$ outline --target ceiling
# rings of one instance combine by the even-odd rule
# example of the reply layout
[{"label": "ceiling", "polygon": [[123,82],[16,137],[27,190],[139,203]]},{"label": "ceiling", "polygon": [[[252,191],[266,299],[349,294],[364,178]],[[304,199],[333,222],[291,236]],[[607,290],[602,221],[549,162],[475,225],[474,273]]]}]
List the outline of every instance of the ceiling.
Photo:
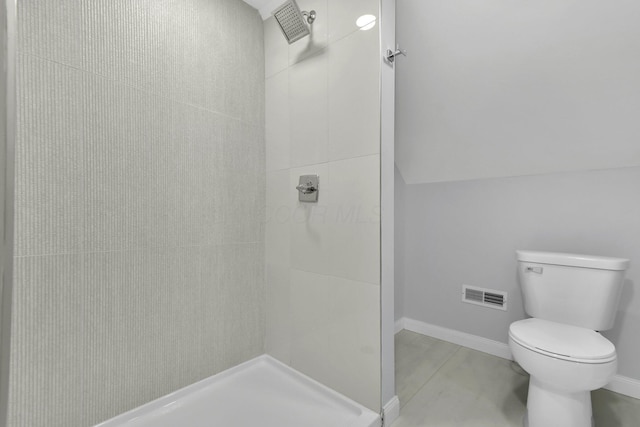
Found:
[{"label": "ceiling", "polygon": [[271,16],[271,12],[279,5],[285,1],[283,0],[243,0],[248,4],[257,9],[260,13],[263,19],[266,19]]}]

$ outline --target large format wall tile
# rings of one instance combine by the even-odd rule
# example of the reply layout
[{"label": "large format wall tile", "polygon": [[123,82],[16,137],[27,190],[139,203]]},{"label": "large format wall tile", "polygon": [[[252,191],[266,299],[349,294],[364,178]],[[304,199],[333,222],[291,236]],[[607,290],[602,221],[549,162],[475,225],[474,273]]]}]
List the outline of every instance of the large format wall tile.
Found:
[{"label": "large format wall tile", "polygon": [[315,10],[317,17],[310,29],[310,35],[303,38],[289,46],[289,64],[292,65],[298,62],[302,61],[327,47],[328,43],[327,37],[328,23],[327,0],[299,0],[298,3],[301,11],[308,11]]},{"label": "large format wall tile", "polygon": [[331,366],[327,354],[329,339],[330,314],[328,308],[329,301],[328,286],[328,276],[296,270],[291,270],[291,292],[290,296],[291,310],[291,366],[300,371],[326,384],[331,376]]},{"label": "large format wall tile", "polygon": [[329,117],[329,142],[328,149],[329,161],[380,153],[380,100],[379,81],[380,61],[378,32],[373,29],[368,31],[359,31],[331,45],[328,55]]},{"label": "large format wall tile", "polygon": [[[380,155],[373,155],[292,169],[288,190],[290,215],[286,224],[290,227],[291,239],[290,247],[292,268],[303,271],[336,276],[368,283],[379,284],[380,254],[379,168]],[[298,183],[299,175],[315,174],[319,175],[319,198],[317,203],[309,203],[299,202],[295,187]]]},{"label": "large format wall tile", "polygon": [[333,388],[370,408],[374,408],[380,405],[380,375],[374,375],[380,368],[380,360],[381,354],[379,329],[371,326],[380,324],[380,286],[329,276],[328,281],[328,301],[327,308],[329,320],[328,346],[326,355],[332,368],[328,382]]},{"label": "large format wall tile", "polygon": [[290,125],[290,161],[292,167],[322,163],[328,161],[328,102],[327,79],[327,53],[324,49],[318,54],[299,63],[289,69]]},{"label": "large format wall tile", "polygon": [[[380,409],[380,292],[380,125],[379,74],[381,63],[379,47],[379,24],[369,31],[359,31],[354,23],[358,16],[367,13],[378,15],[378,0],[298,0],[302,10],[315,9],[318,15],[310,36],[288,47],[273,18],[267,20],[265,26],[267,102],[266,106],[267,196],[266,250],[267,302],[266,343],[267,352],[308,375],[376,411]],[[300,203],[295,189],[300,175],[319,174],[319,199],[317,203]]]},{"label": "large format wall tile", "polygon": [[264,21],[265,65],[265,77],[268,78],[281,71],[285,70],[288,66],[288,44],[275,18],[272,17]]},{"label": "large format wall tile", "polygon": [[371,408],[379,406],[380,398],[379,394],[380,380],[380,349],[379,328],[374,326],[380,323],[380,295],[378,286],[329,276],[295,270],[291,270],[290,280],[291,326],[291,366],[359,402]]},{"label": "large format wall tile", "polygon": [[333,162],[330,162],[328,171],[331,181],[331,189],[328,204],[330,223],[327,234],[328,274],[362,282],[380,284],[380,155],[372,155]]},{"label": "large format wall tile", "polygon": [[[379,19],[379,0],[351,0],[347,1],[341,0],[328,0],[328,20],[329,24],[328,37],[330,43],[334,42],[359,29],[356,22],[359,17],[365,15],[373,15]],[[378,34],[378,31],[369,31]]]},{"label": "large format wall tile", "polygon": [[[328,165],[324,163],[290,170],[289,196],[291,213],[289,221],[291,236],[290,248],[291,252],[291,265],[294,269],[322,274],[327,274],[329,267],[329,249],[328,232],[331,221],[329,217],[327,208],[331,190],[328,169]],[[319,187],[318,202],[314,203],[299,202],[296,187],[299,183],[299,176],[312,174],[319,175]]]}]

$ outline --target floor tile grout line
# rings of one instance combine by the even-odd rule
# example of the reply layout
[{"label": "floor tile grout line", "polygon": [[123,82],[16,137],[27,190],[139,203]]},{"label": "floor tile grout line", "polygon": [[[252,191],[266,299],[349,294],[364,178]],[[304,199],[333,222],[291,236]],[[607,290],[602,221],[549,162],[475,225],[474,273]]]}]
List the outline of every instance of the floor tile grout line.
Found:
[{"label": "floor tile grout line", "polygon": [[413,398],[425,387],[426,387],[436,374],[441,370],[443,366],[447,364],[451,359],[462,347],[461,345],[454,344],[457,348],[447,357],[441,362],[430,376],[426,380],[421,387],[417,389],[405,403],[400,402],[400,407],[401,409],[412,401]]}]

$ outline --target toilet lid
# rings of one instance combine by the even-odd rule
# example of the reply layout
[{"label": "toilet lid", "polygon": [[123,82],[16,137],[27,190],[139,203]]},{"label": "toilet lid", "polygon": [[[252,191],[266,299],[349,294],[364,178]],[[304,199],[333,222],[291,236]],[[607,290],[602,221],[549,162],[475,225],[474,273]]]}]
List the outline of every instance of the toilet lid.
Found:
[{"label": "toilet lid", "polygon": [[576,362],[589,363],[605,363],[616,359],[615,346],[598,332],[584,328],[562,324],[540,319],[532,318],[515,322],[510,325],[509,336],[517,343],[533,351],[553,357]]}]

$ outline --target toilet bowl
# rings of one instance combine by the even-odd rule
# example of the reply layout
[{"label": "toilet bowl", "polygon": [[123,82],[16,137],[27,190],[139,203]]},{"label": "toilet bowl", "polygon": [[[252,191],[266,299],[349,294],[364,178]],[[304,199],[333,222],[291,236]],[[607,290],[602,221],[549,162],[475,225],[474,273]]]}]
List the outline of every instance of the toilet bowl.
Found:
[{"label": "toilet bowl", "polygon": [[530,376],[527,412],[522,423],[529,427],[592,427],[592,409],[590,392],[607,384],[616,373],[617,357],[614,345],[596,331],[610,330],[614,323],[625,273],[629,263],[628,259],[575,254],[529,251],[517,251],[519,281],[522,289],[525,311],[531,318],[511,323],[509,330],[509,346],[514,358]]},{"label": "toilet bowl", "polygon": [[527,319],[512,323],[509,332],[509,346],[515,359],[530,376],[527,410],[523,425],[530,427],[556,426],[569,427],[588,427],[592,425],[592,412],[590,392],[607,384],[616,373],[617,365],[617,357],[614,345],[596,331],[539,319]]}]

